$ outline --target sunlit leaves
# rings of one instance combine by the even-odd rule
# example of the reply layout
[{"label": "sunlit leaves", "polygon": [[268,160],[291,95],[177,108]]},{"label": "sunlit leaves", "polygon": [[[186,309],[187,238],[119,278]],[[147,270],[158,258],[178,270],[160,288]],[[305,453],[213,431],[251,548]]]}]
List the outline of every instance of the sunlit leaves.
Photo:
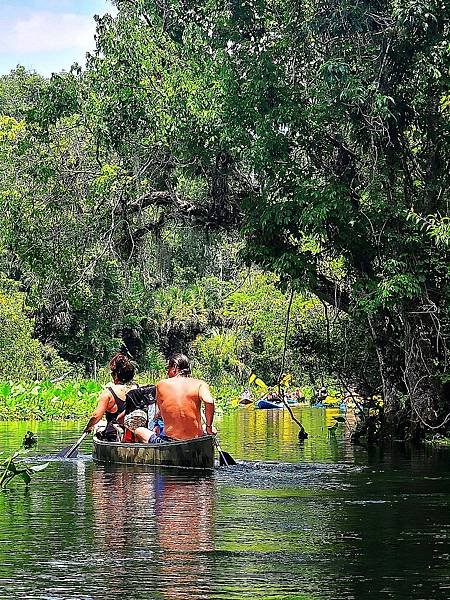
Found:
[{"label": "sunlit leaves", "polygon": [[407,219],[413,222],[421,232],[426,232],[435,243],[437,246],[446,247],[450,245],[450,216],[443,216],[439,214],[433,215],[428,215],[424,217],[416,213],[411,209],[407,215]]},{"label": "sunlit leaves", "polygon": [[95,408],[101,386],[98,382],[90,381],[65,381],[56,383],[45,381],[25,381],[19,382],[7,381],[0,384],[0,420],[42,420],[84,418]]},{"label": "sunlit leaves", "polygon": [[21,120],[19,121],[12,117],[5,115],[0,115],[0,143],[7,141],[11,141],[15,140],[20,133],[25,130],[25,121]]}]

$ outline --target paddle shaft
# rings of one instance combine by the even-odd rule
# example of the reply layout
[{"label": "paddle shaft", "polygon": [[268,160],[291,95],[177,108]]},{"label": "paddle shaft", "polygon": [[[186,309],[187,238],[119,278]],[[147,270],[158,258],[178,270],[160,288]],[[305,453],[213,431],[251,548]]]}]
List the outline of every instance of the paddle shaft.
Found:
[{"label": "paddle shaft", "polygon": [[225,455],[220,446],[218,439],[215,436],[214,439],[214,443],[221,457],[225,464],[225,466],[230,466],[227,460]]},{"label": "paddle shaft", "polygon": [[281,398],[283,403],[288,410],[291,418],[298,425],[300,429],[299,435],[299,439],[305,439],[308,435],[305,430],[302,424],[295,416],[291,408],[285,399],[284,390],[281,390],[281,381],[284,373],[286,356],[288,335],[291,311],[295,291],[292,287],[291,291],[287,310],[285,327],[283,349],[282,361],[280,373],[278,379],[278,394]]},{"label": "paddle shaft", "polygon": [[65,455],[65,458],[70,458],[72,454],[76,451],[83,441],[87,436],[89,432],[84,432],[77,441],[69,450]]},{"label": "paddle shaft", "polygon": [[[237,463],[229,453],[223,451],[220,446],[219,442],[215,434],[214,439],[214,443],[220,456],[225,464],[225,466],[229,466],[236,465]],[[202,421],[204,426],[206,426],[205,420],[203,418],[203,414],[202,417]]]}]

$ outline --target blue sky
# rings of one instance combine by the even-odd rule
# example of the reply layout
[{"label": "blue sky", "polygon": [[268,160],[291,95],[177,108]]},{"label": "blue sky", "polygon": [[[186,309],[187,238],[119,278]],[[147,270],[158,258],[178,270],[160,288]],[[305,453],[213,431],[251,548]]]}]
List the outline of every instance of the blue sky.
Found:
[{"label": "blue sky", "polygon": [[110,0],[0,0],[0,74],[7,73],[19,64],[46,76],[63,69],[68,70],[74,61],[84,65],[86,52],[94,49],[94,40],[95,24],[93,18],[94,14],[116,13]]}]

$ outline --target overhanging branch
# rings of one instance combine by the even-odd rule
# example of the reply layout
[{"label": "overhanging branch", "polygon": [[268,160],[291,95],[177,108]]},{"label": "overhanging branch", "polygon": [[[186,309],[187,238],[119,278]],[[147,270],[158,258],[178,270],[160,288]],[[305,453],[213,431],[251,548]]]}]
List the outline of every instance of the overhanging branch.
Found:
[{"label": "overhanging branch", "polygon": [[[183,222],[187,224],[199,225],[214,229],[232,229],[240,226],[242,219],[242,215],[236,203],[230,202],[224,202],[218,207],[216,202],[209,202],[195,203],[169,191],[154,191],[142,195],[131,203],[127,203],[115,209],[116,215],[128,218],[143,212],[149,208],[164,209],[164,222],[171,221]],[[142,228],[150,231],[155,228],[153,224],[149,223]],[[158,221],[159,226],[164,223]]]}]

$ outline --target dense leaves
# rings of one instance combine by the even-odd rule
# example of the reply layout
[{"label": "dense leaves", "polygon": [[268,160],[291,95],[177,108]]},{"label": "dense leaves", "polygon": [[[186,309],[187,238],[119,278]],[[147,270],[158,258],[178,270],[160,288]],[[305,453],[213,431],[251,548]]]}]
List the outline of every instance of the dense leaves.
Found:
[{"label": "dense leaves", "polygon": [[[298,367],[298,376],[321,381],[324,372],[368,390],[383,387],[387,422],[396,435],[422,436],[425,429],[445,430],[450,421],[450,400],[447,379],[449,321],[448,246],[449,8],[446,1],[318,0],[190,1],[117,1],[117,16],[97,18],[97,46],[84,72],[77,67],[48,81],[19,69],[0,81],[0,128],[2,229],[0,246],[2,270],[22,284],[35,314],[37,335],[45,342],[51,342],[65,358],[90,365],[121,345],[146,366],[159,366],[170,349],[193,349],[207,376],[241,378],[254,366],[268,377],[276,377],[284,341],[282,332],[289,287],[297,293],[288,334],[290,363]],[[241,259],[279,277],[242,285],[245,274]]]},{"label": "dense leaves", "polygon": [[0,420],[16,420],[67,419],[84,418],[92,412],[96,405],[98,394],[101,388],[100,383],[91,381],[57,382],[42,380],[41,381],[17,382],[7,381],[0,384]]}]

